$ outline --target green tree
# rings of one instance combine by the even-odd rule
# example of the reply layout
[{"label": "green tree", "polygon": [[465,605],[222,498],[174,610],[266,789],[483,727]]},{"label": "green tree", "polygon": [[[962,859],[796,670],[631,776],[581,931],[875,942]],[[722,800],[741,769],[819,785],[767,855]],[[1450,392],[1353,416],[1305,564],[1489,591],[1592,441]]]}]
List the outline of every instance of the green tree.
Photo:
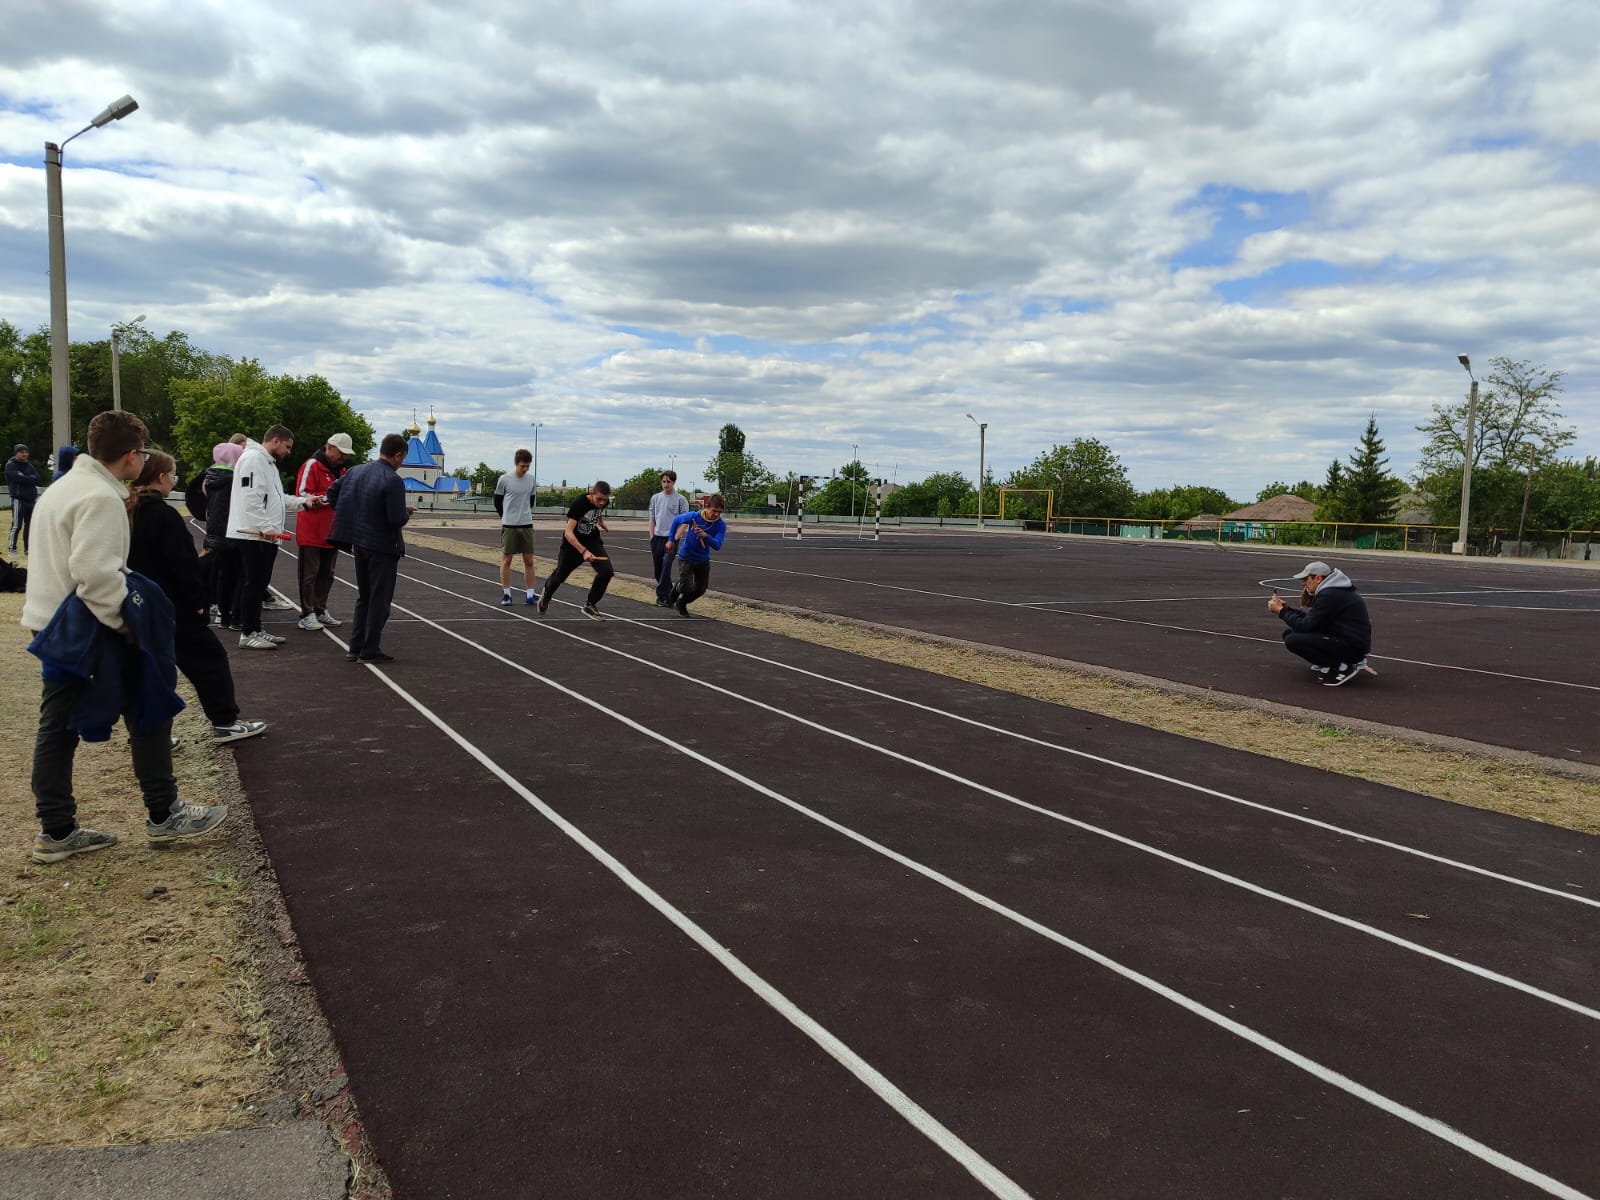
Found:
[{"label": "green tree", "polygon": [[716,481],[718,491],[723,494],[730,510],[737,510],[752,503],[764,503],[765,496],[777,486],[776,477],[756,458],[747,452],[745,435],[736,424],[728,423],[719,431],[719,451],[707,465],[705,477]]},{"label": "green tree", "polygon": [[959,472],[934,473],[924,479],[901,486],[885,498],[883,511],[885,516],[934,517],[956,515],[964,501],[975,497],[974,486]]},{"label": "green tree", "polygon": [[241,431],[256,439],[277,420],[272,381],[256,359],[246,359],[236,363],[220,357],[209,363],[198,378],[175,380],[171,385],[174,418],[172,450],[180,462],[180,474],[186,475],[211,462],[212,447]]},{"label": "green tree", "polygon": [[1345,519],[1342,492],[1344,484],[1343,466],[1337,458],[1330,462],[1324,483],[1319,491],[1319,499],[1314,514],[1316,521],[1341,521]]},{"label": "green tree", "polygon": [[1355,452],[1351,455],[1338,493],[1342,520],[1364,524],[1380,524],[1392,521],[1399,499],[1406,490],[1402,481],[1388,472],[1385,445],[1379,435],[1374,415],[1369,420]]},{"label": "green tree", "polygon": [[[1559,401],[1564,373],[1497,356],[1490,361],[1490,372],[1483,382],[1475,413],[1472,455],[1474,473],[1483,465],[1508,465],[1525,468],[1532,450],[1536,467],[1552,462],[1557,452],[1573,442],[1576,432],[1564,423]],[[1421,451],[1417,476],[1419,480],[1463,470],[1467,398],[1456,404],[1434,406],[1432,419],[1416,427],[1427,439]]]},{"label": "green tree", "polygon": [[[314,374],[301,377],[286,375],[271,380],[271,398],[276,414],[269,423],[282,423],[296,434],[295,446],[285,463],[286,473],[292,478],[302,463],[325,445],[328,438],[337,432],[349,433],[353,446],[352,460],[357,463],[365,461],[376,443],[375,431],[365,417],[351,407],[324,377]],[[246,430],[253,437],[260,438],[263,428]]]},{"label": "green tree", "polygon": [[666,467],[652,467],[638,472],[620,485],[613,485],[612,509],[647,509],[652,496],[660,490],[660,478]]},{"label": "green tree", "polygon": [[[1122,464],[1106,445],[1094,438],[1078,438],[1068,445],[1052,447],[1027,467],[1013,473],[1005,486],[1019,488],[1053,489],[1055,493],[1055,511],[1058,516],[1126,516],[1132,508],[1135,494]],[[1044,516],[1044,497],[1020,500],[1020,510],[1039,520]]]},{"label": "green tree", "polygon": [[1259,503],[1286,494],[1293,495],[1316,504],[1321,498],[1322,489],[1312,481],[1303,480],[1291,486],[1283,481],[1275,481],[1260,490],[1255,497],[1255,502]]},{"label": "green tree", "polygon": [[1178,485],[1171,488],[1154,490],[1137,496],[1130,510],[1131,515],[1148,520],[1182,520],[1205,513],[1221,516],[1242,506],[1218,489],[1203,485]]},{"label": "green tree", "polygon": [[467,476],[471,481],[473,493],[477,495],[492,496],[501,474],[503,473],[501,469],[480,461],[477,467]]}]

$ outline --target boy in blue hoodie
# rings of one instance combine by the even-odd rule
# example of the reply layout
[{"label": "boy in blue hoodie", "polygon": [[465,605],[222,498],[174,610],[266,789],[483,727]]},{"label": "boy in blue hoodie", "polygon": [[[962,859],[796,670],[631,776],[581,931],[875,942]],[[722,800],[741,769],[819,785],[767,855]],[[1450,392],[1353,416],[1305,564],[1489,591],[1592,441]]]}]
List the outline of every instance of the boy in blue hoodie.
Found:
[{"label": "boy in blue hoodie", "polygon": [[721,515],[726,503],[723,494],[717,493],[702,497],[702,511],[683,513],[672,520],[665,550],[667,555],[675,555],[677,578],[668,601],[683,616],[689,616],[688,605],[705,593],[708,587],[711,552],[722,548],[727,528]]}]

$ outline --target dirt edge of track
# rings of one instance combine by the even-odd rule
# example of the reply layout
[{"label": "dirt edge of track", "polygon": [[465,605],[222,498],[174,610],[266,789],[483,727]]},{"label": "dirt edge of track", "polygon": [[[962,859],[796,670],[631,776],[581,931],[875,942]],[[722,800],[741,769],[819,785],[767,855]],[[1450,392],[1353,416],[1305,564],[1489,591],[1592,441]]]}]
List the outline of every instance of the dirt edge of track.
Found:
[{"label": "dirt edge of track", "polygon": [[[780,604],[712,589],[696,606],[705,616],[1135,724],[1407,790],[1467,806],[1491,810],[1591,834],[1600,834],[1600,769],[1497,746],[1324,713],[1119,670]],[[452,538],[408,531],[408,542],[498,567],[499,551]],[[618,572],[612,592],[648,604],[655,598],[649,580]],[[542,557],[536,566],[541,573],[551,564]]]}]

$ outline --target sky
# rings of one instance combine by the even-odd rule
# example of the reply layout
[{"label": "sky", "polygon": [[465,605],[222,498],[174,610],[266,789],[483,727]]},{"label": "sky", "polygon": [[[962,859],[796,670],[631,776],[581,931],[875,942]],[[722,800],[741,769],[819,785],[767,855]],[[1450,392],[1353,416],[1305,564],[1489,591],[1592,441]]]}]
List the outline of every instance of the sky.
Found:
[{"label": "sky", "polygon": [[538,430],[541,479],[613,482],[669,462],[693,485],[731,421],[770,470],[824,475],[857,456],[874,474],[904,482],[945,470],[976,477],[982,421],[987,465],[1001,479],[1056,444],[1096,437],[1117,454],[1137,489],[1207,483],[1246,501],[1272,480],[1323,479],[1330,459],[1347,457],[1373,414],[1397,474],[1413,471],[1431,407],[1465,398],[1464,351],[1480,374],[1496,354],[1566,372],[1562,410],[1579,435],[1569,454],[1600,456],[1600,83],[1600,6],[1589,0],[1358,3],[1286,0],[896,0],[543,2],[8,0],[0,9],[0,316],[27,331],[49,323],[43,143],[67,139],[123,92],[141,108],[64,147],[70,336],[95,340],[128,318],[279,373],[324,375],[382,434],[436,412],[449,467],[509,463]]}]

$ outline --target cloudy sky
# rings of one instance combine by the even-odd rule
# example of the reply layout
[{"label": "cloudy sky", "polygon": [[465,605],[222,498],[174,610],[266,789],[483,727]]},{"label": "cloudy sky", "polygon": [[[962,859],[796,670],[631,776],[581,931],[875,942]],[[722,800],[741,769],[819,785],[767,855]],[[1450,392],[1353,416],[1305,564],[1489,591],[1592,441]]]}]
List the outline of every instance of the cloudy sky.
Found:
[{"label": "cloudy sky", "polygon": [[279,372],[322,373],[383,432],[434,406],[451,466],[506,461],[539,420],[543,479],[620,478],[672,457],[691,481],[729,420],[747,432],[749,450],[778,472],[824,472],[858,456],[903,481],[952,468],[976,475],[979,419],[988,423],[988,463],[1002,476],[1052,445],[1087,435],[1108,443],[1139,488],[1208,482],[1246,500],[1271,479],[1320,478],[1375,413],[1397,470],[1410,471],[1430,405],[1465,394],[1457,353],[1527,359],[1568,373],[1564,405],[1581,454],[1600,454],[1600,6],[1589,0],[1356,3],[1284,0],[891,0],[887,2],[386,0],[7,0],[0,8],[0,316],[27,330],[48,323],[43,142],[64,140],[125,91],[141,110],[66,147],[66,220],[73,337],[96,338],[130,316]]}]

